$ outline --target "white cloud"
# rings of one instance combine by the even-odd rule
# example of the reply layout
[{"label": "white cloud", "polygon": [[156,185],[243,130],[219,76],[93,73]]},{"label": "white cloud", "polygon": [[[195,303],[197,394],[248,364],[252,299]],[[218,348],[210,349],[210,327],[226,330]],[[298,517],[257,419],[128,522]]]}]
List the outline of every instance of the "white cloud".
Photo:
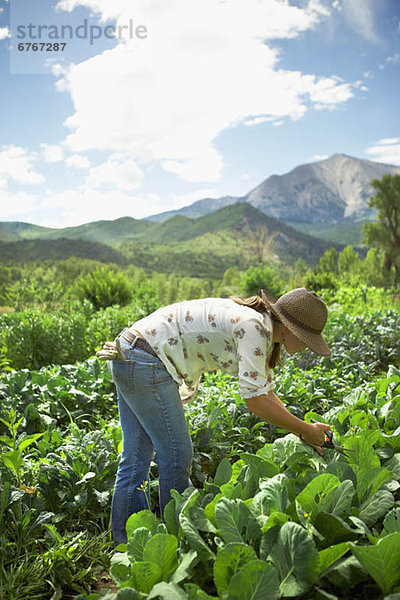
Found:
[{"label": "white cloud", "polygon": [[29,155],[27,149],[17,146],[10,145],[1,147],[0,154],[0,176],[4,179],[12,180],[19,184],[39,184],[44,182],[44,177],[34,169],[33,164],[37,159],[37,155],[33,153]]},{"label": "white cloud", "polygon": [[44,143],[41,143],[40,146],[42,150],[42,155],[44,162],[48,163],[52,163],[61,162],[64,157],[64,152],[62,147],[58,145],[52,145]]},{"label": "white cloud", "polygon": [[78,225],[98,220],[112,220],[125,216],[129,216],[139,219],[168,210],[177,209],[192,203],[199,199],[219,197],[216,188],[204,188],[185,194],[169,194],[167,198],[161,198],[155,193],[139,194],[131,194],[116,190],[101,190],[85,186],[80,186],[73,189],[68,189],[62,192],[56,192],[50,188],[46,189],[44,194],[15,193],[8,191],[1,192],[0,215],[0,220],[21,220],[41,225],[55,227],[65,227]]},{"label": "white cloud", "polygon": [[314,155],[313,160],[318,161],[320,161],[325,160],[329,158],[329,155],[323,154],[321,155]]},{"label": "white cloud", "polygon": [[65,160],[67,166],[68,166],[75,169],[87,169],[90,167],[90,163],[89,159],[85,156],[77,154],[74,154],[70,156]]},{"label": "white cloud", "polygon": [[400,138],[385,138],[378,141],[374,145],[370,147],[365,150],[365,154],[369,155],[371,160],[383,163],[396,165],[400,165]]},{"label": "white cloud", "polygon": [[386,57],[385,62],[386,62],[390,64],[396,64],[394,65],[400,64],[400,54],[398,53],[394,53],[396,54]]},{"label": "white cloud", "polygon": [[382,145],[392,145],[400,143],[400,138],[383,138],[377,142],[377,144]]},{"label": "white cloud", "polygon": [[11,37],[10,31],[8,27],[8,26],[4,27],[0,27],[0,40],[2,40]]},{"label": "white cloud", "polygon": [[106,162],[91,168],[88,176],[86,179],[86,184],[88,187],[99,188],[105,186],[110,186],[120,190],[127,191],[138,189],[141,185],[143,177],[143,173],[135,161],[118,154],[113,154]]},{"label": "white cloud", "polygon": [[[240,123],[258,119],[282,122],[283,118],[299,119],[311,108],[333,108],[353,97],[352,85],[334,77],[318,77],[278,68],[279,52],[267,41],[295,37],[317,26],[329,13],[322,0],[311,0],[301,8],[280,0],[225,0],[193,0],[161,2],[157,0],[137,0],[134,13],[135,24],[144,24],[148,30],[147,40],[125,40],[113,48],[58,73],[57,90],[70,92],[75,111],[64,123],[71,130],[65,142],[73,152],[84,152],[93,149],[128,153],[132,160],[142,163],[160,160],[165,169],[189,181],[215,181],[220,175],[224,162],[215,147],[215,140],[221,132]],[[63,0],[58,6],[67,11],[84,4],[104,19],[116,19],[117,26],[127,23],[132,16],[132,3],[126,0]]]},{"label": "white cloud", "polygon": [[337,104],[347,101],[353,96],[353,86],[343,82],[339,77],[323,78],[318,79],[314,76],[308,76],[312,81],[313,86],[309,94],[311,101],[315,103],[315,108],[321,109],[324,108],[335,108]]},{"label": "white cloud", "polygon": [[214,148],[205,148],[204,154],[200,154],[195,158],[180,162],[172,160],[163,162],[162,166],[166,171],[177,174],[181,178],[187,181],[193,182],[204,181],[218,181],[223,164],[222,156]]},{"label": "white cloud", "polygon": [[146,194],[135,196],[117,191],[102,191],[91,188],[80,188],[76,189],[66,190],[61,193],[55,193],[41,201],[37,214],[43,211],[44,218],[48,219],[48,215],[54,211],[53,226],[60,227],[72,226],[99,220],[113,220],[125,216],[130,216],[137,219],[145,217],[152,213],[161,212],[168,209],[156,194]]},{"label": "white cloud", "polygon": [[374,29],[374,9],[378,3],[373,0],[342,0],[345,16],[353,28],[368,41],[378,43],[379,39]]},{"label": "white cloud", "polygon": [[265,122],[272,122],[276,119],[273,117],[260,116],[252,119],[250,119],[243,121],[243,125],[248,126],[252,126],[261,124]]},{"label": "white cloud", "polygon": [[0,215],[0,220],[20,220],[27,221],[30,217],[28,216],[32,214],[35,208],[36,202],[35,196],[24,192],[19,192],[15,193],[3,190],[1,192]]}]

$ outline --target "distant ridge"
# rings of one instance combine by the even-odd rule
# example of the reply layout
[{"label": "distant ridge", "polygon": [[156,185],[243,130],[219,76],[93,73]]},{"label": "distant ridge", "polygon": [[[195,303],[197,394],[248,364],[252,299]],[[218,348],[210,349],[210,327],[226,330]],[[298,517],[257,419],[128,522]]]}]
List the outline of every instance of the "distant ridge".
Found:
[{"label": "distant ridge", "polygon": [[380,179],[385,173],[400,174],[400,167],[352,157],[342,154],[334,154],[330,158],[298,166],[284,175],[272,175],[258,185],[245,196],[239,197],[228,196],[213,200],[209,199],[199,200],[188,207],[151,216],[147,220],[158,221],[168,219],[171,213],[188,215],[201,213],[205,214],[224,206],[238,202],[247,202],[264,213],[285,222],[338,224],[342,221],[355,221],[374,218],[374,214],[368,207],[368,201],[373,192],[370,184],[373,178]]},{"label": "distant ridge", "polygon": [[[360,244],[362,221],[374,217],[367,204],[372,192],[370,185],[372,179],[381,177],[386,173],[400,173],[400,167],[353,158],[342,154],[335,154],[327,159],[299,166],[283,176],[273,175],[252,190],[244,197],[226,196],[218,199],[206,198],[178,210],[161,213],[146,219],[136,219],[127,216],[111,221],[96,221],[79,226],[60,229],[44,227],[23,222],[0,222],[0,260],[44,260],[44,256],[57,261],[68,256],[90,257],[107,262],[131,261],[149,271],[195,273],[202,277],[216,276],[232,265],[245,268],[251,252],[251,232],[261,225],[273,237],[272,251],[277,260],[290,263],[301,257],[311,265],[316,263],[325,250],[333,246],[340,249],[343,243]],[[35,245],[25,243],[36,240],[41,242]],[[44,245],[45,240],[58,243]],[[67,245],[66,239],[76,243]],[[86,248],[80,241],[90,244]]]},{"label": "distant ridge", "polygon": [[109,246],[95,242],[90,242],[82,240],[73,240],[62,238],[52,240],[46,240],[40,239],[24,240],[9,242],[0,241],[0,261],[5,262],[42,262],[47,260],[56,261],[63,260],[74,257],[90,259],[105,263],[110,263],[121,264],[125,263],[125,259],[120,253]]},{"label": "distant ridge", "polygon": [[196,201],[192,204],[183,208],[164,212],[146,218],[145,220],[154,222],[157,221],[164,221],[175,215],[182,215],[191,218],[198,218],[226,206],[242,201],[239,197],[225,196],[217,199],[207,198]]},{"label": "distant ridge", "polygon": [[[72,256],[122,264],[133,264],[150,272],[160,272],[199,277],[221,277],[227,268],[234,266],[244,269],[255,262],[254,241],[253,234],[261,227],[272,240],[268,259],[275,264],[294,263],[300,257],[310,264],[316,264],[323,253],[332,246],[340,250],[342,246],[307,235],[272,217],[267,216],[247,203],[234,203],[195,220],[181,215],[176,215],[163,222],[143,222],[128,218],[111,221],[101,221],[62,230],[47,228],[38,229],[24,225],[20,227],[15,223],[9,224],[9,230],[29,237],[18,241],[0,243],[0,261],[21,261],[62,260]],[[29,239],[34,235],[44,235],[45,239]],[[6,223],[2,223],[1,231],[7,231]],[[106,239],[109,245],[99,242]]]}]

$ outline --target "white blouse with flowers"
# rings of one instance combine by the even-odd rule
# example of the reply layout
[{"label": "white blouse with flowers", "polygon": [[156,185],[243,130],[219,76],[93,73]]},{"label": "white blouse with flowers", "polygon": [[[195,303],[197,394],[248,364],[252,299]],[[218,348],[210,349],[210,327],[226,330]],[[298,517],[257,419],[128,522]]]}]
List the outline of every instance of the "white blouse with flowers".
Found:
[{"label": "white blouse with flowers", "polygon": [[150,315],[136,322],[132,327],[140,333],[152,347],[164,364],[170,374],[180,387],[180,394],[184,403],[194,398],[202,372],[220,369],[239,377],[239,394],[245,399],[262,394],[274,389],[273,372],[268,366],[268,361],[272,351],[272,322],[268,313],[260,313],[248,307],[240,305],[229,299],[206,298],[177,303],[159,309]]}]

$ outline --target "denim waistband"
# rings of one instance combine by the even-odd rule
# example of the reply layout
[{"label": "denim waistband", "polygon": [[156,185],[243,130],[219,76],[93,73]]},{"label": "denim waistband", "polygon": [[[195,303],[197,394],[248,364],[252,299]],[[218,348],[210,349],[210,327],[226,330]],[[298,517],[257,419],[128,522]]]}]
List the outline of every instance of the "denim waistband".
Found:
[{"label": "denim waistband", "polygon": [[158,358],[157,354],[155,352],[149,343],[145,340],[139,337],[134,335],[129,329],[124,329],[119,336],[120,337],[132,344],[132,348],[135,347],[140,348]]}]

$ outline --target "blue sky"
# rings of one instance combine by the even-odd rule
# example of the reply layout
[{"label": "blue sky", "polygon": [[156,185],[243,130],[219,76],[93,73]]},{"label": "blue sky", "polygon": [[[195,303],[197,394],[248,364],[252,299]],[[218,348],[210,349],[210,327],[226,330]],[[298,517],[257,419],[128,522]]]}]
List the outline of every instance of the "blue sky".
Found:
[{"label": "blue sky", "polygon": [[[272,174],[283,174],[298,165],[339,153],[400,166],[400,2],[396,0],[173,0],[0,0],[0,221],[16,220],[57,227],[128,216],[139,218],[189,204],[200,198],[244,194]],[[36,24],[69,24],[74,30],[86,20],[89,26],[122,28],[129,23],[142,27],[140,37],[121,34],[119,39],[100,38],[91,45],[88,39],[67,39],[67,52],[52,52],[50,64],[37,53],[19,51],[16,27],[25,18]]]}]

